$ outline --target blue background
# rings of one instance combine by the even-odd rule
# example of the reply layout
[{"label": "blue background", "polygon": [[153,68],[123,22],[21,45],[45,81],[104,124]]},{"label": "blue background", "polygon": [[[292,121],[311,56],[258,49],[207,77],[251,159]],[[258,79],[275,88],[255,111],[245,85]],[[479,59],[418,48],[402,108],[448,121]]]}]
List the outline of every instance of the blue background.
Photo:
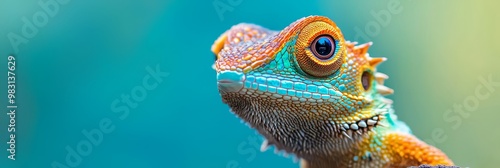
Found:
[{"label": "blue background", "polygon": [[[43,10],[37,1],[2,0],[0,4],[0,67],[6,65],[8,55],[14,54],[17,58],[17,100],[19,108],[16,117],[16,161],[7,160],[8,133],[3,127],[7,128],[8,116],[1,113],[0,118],[0,152],[0,167],[50,167],[55,162],[66,165],[67,147],[74,148],[88,140],[81,131],[96,129],[102,120],[110,120],[114,129],[103,136],[102,142],[83,157],[76,167],[240,167],[299,167],[292,160],[274,154],[272,149],[265,152],[258,151],[262,139],[230,113],[228,107],[221,102],[216,86],[215,73],[211,68],[214,58],[210,48],[214,40],[233,25],[242,22],[255,23],[278,31],[295,20],[308,15],[322,15],[330,17],[342,29],[347,40],[374,41],[375,45],[370,50],[371,56],[384,56],[390,59],[378,69],[392,76],[386,84],[397,91],[390,98],[395,100],[396,112],[412,129],[416,135],[446,152],[458,165],[476,167],[493,167],[500,147],[496,144],[500,138],[497,127],[499,93],[494,91],[456,125],[443,119],[443,113],[473,95],[476,87],[482,85],[478,78],[491,76],[495,82],[500,78],[498,71],[499,15],[492,2],[478,1],[451,4],[439,1],[397,1],[402,11],[392,14],[387,23],[378,21],[373,12],[388,11],[391,1],[285,1],[243,0],[239,3],[220,2],[231,8],[219,15],[212,1],[165,1],[155,0],[133,1],[72,1],[59,5],[59,9],[35,35],[15,50],[7,35],[11,32],[22,36],[23,16],[32,21],[34,15]],[[135,87],[142,86],[143,78],[149,74],[145,68],[158,66],[168,75],[154,90],[148,90],[144,100],[139,102],[137,108],[127,107],[131,112],[123,119],[111,109],[112,103],[124,94],[130,94]],[[366,25],[377,24],[379,29],[373,29],[368,39],[356,39],[357,29],[367,32]],[[6,90],[0,89],[2,109],[7,105]],[[446,138],[433,138],[432,131],[443,130]],[[0,88],[6,88],[6,77],[0,77]]]}]

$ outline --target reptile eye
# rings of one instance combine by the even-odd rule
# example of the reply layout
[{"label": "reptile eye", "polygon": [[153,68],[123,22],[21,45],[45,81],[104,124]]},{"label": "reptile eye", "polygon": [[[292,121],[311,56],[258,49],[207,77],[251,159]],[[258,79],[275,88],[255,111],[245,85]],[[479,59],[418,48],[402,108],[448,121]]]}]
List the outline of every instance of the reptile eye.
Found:
[{"label": "reptile eye", "polygon": [[319,78],[324,78],[333,74],[338,70],[339,70],[344,62],[347,53],[344,38],[339,28],[330,20],[311,20],[311,22],[307,22],[304,27],[301,28],[293,48],[295,59],[299,69],[306,75]]},{"label": "reptile eye", "polygon": [[363,87],[365,91],[370,89],[372,78],[373,80],[371,73],[370,73],[366,71],[364,72],[363,73],[361,77],[361,82]]},{"label": "reptile eye", "polygon": [[325,60],[329,59],[334,55],[335,47],[335,42],[331,36],[325,35],[324,35],[317,37],[312,43],[310,49],[311,47],[311,50],[316,57],[321,60]]}]

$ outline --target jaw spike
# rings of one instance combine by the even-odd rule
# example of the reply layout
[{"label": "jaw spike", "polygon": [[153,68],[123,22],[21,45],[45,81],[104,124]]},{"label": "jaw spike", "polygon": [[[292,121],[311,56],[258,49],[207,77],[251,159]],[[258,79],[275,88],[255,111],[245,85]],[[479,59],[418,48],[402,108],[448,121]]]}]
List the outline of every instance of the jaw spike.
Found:
[{"label": "jaw spike", "polygon": [[374,58],[369,58],[368,60],[370,65],[374,67],[383,62],[387,60],[387,58],[383,57],[376,57]]},{"label": "jaw spike", "polygon": [[347,131],[342,131],[342,134],[348,138],[352,140],[354,140],[345,132]]},{"label": "jaw spike", "polygon": [[393,101],[390,99],[384,98],[380,99],[383,100],[381,101],[387,104],[393,104]]},{"label": "jaw spike", "polygon": [[371,42],[367,42],[369,43],[360,44],[362,45],[356,46],[354,47],[354,51],[352,52],[356,53],[361,56],[365,56],[367,53],[369,48],[373,43]]},{"label": "jaw spike", "polygon": [[266,151],[269,147],[269,143],[267,139],[265,140],[264,141],[261,146],[260,149],[261,153],[262,152]]},{"label": "jaw spike", "polygon": [[378,93],[380,93],[382,95],[386,95],[393,94],[394,92],[394,90],[383,85],[377,85],[376,88]]},{"label": "jaw spike", "polygon": [[377,72],[373,75],[375,76],[375,80],[376,80],[378,84],[383,85],[385,80],[389,78],[389,76],[383,73]]},{"label": "jaw spike", "polygon": [[388,128],[388,126],[387,125],[380,122],[378,122],[377,125]]},{"label": "jaw spike", "polygon": [[356,44],[357,46],[358,42],[356,42],[346,41],[345,46],[346,44],[347,48],[354,48]]}]

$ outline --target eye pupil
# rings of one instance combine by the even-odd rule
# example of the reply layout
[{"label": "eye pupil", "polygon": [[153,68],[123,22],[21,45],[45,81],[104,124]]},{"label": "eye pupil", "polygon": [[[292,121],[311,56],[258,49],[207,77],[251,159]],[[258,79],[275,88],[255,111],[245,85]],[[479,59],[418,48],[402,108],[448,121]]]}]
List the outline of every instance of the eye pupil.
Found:
[{"label": "eye pupil", "polygon": [[311,47],[312,51],[316,57],[322,60],[330,59],[333,56],[335,48],[335,42],[330,36],[324,35],[322,36],[320,36],[314,40]]},{"label": "eye pupil", "polygon": [[362,87],[363,85],[364,90],[366,90],[370,89],[371,81],[372,77],[371,79],[371,74],[368,72],[363,72],[361,79]]},{"label": "eye pupil", "polygon": [[321,37],[317,42],[315,47],[316,47],[317,52],[321,55],[325,55],[329,54],[330,51],[332,47],[331,41],[327,38],[325,37]]}]

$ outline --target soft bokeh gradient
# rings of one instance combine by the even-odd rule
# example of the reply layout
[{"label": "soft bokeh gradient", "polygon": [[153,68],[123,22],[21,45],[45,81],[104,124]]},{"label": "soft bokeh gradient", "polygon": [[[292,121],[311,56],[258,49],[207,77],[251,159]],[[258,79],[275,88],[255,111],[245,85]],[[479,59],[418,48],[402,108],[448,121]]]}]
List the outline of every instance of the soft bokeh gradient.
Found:
[{"label": "soft bokeh gradient", "polygon": [[[0,163],[0,167],[32,168],[49,167],[55,161],[65,164],[66,146],[74,148],[84,137],[81,131],[97,128],[104,117],[112,120],[116,130],[105,135],[101,144],[93,147],[91,153],[83,158],[78,167],[228,167],[298,167],[292,160],[274,154],[272,150],[261,153],[258,149],[262,139],[230,113],[228,107],[221,102],[216,86],[215,73],[210,67],[214,58],[210,50],[211,43],[223,32],[235,24],[242,22],[256,23],[278,31],[299,18],[310,15],[326,15],[336,22],[348,40],[356,38],[356,27],[364,31],[366,25],[377,20],[371,13],[389,9],[390,1],[291,1],[272,2],[261,0],[245,0],[224,13],[221,21],[211,1],[169,1],[155,0],[111,2],[88,0],[71,2],[61,6],[58,13],[26,44],[21,44],[17,55],[17,100],[19,105],[17,119],[17,161],[7,160],[7,114],[0,115]],[[390,98],[395,100],[395,107],[399,118],[407,123],[418,137],[434,144],[448,154],[457,165],[475,167],[497,167],[500,136],[496,128],[500,112],[500,87],[496,87],[487,99],[481,100],[468,117],[460,117],[461,123],[447,121],[442,115],[456,104],[463,105],[464,100],[475,95],[476,88],[483,85],[478,78],[492,76],[493,80],[500,82],[499,63],[500,15],[497,11],[499,3],[492,1],[465,1],[400,0],[401,13],[391,14],[391,20],[368,38],[375,43],[370,52],[372,56],[384,56],[390,59],[378,69],[390,75],[387,85],[397,90]],[[37,1],[2,0],[0,4],[0,65],[5,68],[7,55],[15,53],[7,37],[8,32],[20,34],[23,24],[22,17],[31,18],[40,8]],[[122,121],[111,109],[111,103],[123,94],[129,94],[134,87],[142,85],[142,78],[148,74],[145,67],[158,65],[169,74],[136,108],[130,108],[130,115]],[[435,130],[442,130],[446,138],[440,141],[432,137]],[[7,89],[0,90],[1,107],[5,109]],[[6,88],[6,77],[0,77],[0,88]]]}]

